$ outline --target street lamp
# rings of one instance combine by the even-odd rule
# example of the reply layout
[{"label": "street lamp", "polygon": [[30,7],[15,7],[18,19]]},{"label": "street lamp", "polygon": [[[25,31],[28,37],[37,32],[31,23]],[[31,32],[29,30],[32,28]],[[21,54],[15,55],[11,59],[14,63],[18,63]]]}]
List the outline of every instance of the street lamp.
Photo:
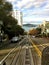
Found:
[{"label": "street lamp", "polygon": [[0,42],[2,42],[2,27],[1,27],[3,24],[2,20],[1,22],[0,20]]}]

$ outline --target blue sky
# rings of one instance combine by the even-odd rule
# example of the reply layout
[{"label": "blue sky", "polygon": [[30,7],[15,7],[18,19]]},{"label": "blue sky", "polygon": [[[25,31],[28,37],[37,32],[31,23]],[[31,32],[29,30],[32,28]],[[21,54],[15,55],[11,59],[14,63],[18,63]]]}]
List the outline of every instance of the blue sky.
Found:
[{"label": "blue sky", "polygon": [[36,24],[40,23],[45,20],[48,20],[49,22],[49,0],[7,0],[12,3],[13,7],[13,10],[19,10],[23,12],[23,23],[32,23]]}]

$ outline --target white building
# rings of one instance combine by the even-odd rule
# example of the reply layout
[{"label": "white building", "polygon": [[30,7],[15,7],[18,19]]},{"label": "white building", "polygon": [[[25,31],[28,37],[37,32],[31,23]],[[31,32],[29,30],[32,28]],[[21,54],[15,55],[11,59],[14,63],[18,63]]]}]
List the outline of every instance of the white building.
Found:
[{"label": "white building", "polygon": [[44,32],[45,33],[49,33],[49,21],[43,21],[42,28],[42,34]]},{"label": "white building", "polygon": [[22,19],[23,15],[22,17],[22,12],[21,12],[17,10],[13,11],[12,12],[12,16],[16,19],[18,20],[18,25],[21,25],[22,26],[23,17]]}]

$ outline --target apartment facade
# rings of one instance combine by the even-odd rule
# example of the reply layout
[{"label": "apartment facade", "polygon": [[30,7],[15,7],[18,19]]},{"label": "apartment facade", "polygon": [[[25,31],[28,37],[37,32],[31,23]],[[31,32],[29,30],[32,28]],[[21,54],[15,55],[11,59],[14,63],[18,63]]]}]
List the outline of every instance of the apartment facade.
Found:
[{"label": "apartment facade", "polygon": [[42,28],[42,33],[49,33],[49,21],[43,21],[41,28]]},{"label": "apartment facade", "polygon": [[22,26],[23,18],[23,16],[22,12],[21,12],[17,10],[13,11],[12,12],[12,16],[16,19],[18,20],[18,25]]}]

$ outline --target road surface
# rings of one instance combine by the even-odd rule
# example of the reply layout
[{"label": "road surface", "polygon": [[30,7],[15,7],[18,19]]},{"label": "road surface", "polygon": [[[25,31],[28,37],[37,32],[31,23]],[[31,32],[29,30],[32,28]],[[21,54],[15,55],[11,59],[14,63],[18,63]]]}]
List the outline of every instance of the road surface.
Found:
[{"label": "road surface", "polygon": [[[6,49],[2,50],[1,49],[0,56],[0,65],[3,65],[5,61],[6,65],[41,65],[41,63],[42,59],[41,61],[42,53],[43,49],[47,47],[48,45],[49,47],[49,40],[42,38],[31,38],[33,37],[28,35],[24,37],[25,38],[21,40],[18,44],[18,45],[17,47],[17,43],[16,43],[14,48],[8,49],[4,50]],[[1,56],[1,52],[3,51],[4,51],[4,54],[3,52]],[[45,40],[45,41],[44,42],[44,40]]]}]

